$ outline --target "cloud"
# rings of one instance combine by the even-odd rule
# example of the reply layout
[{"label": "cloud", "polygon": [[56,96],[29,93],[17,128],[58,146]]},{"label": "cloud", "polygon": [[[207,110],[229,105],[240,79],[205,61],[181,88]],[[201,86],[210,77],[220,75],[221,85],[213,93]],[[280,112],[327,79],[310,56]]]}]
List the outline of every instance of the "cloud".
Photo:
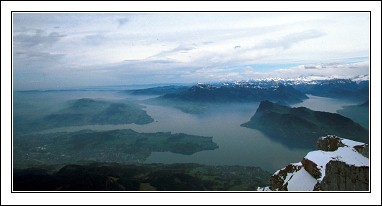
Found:
[{"label": "cloud", "polygon": [[[153,83],[166,80],[172,82],[188,82],[210,81],[223,79],[256,78],[271,76],[295,76],[313,74],[340,75],[340,72],[355,74],[359,71],[367,72],[367,68],[359,70],[361,66],[341,63],[345,59],[357,57],[368,57],[369,45],[368,21],[367,14],[354,16],[343,13],[278,13],[207,13],[58,13],[32,13],[14,14],[13,47],[13,68],[16,73],[37,73],[46,74],[52,80],[60,77],[73,85],[87,83],[97,85],[128,82]],[[280,65],[302,65],[291,70],[275,70],[276,68],[260,70],[246,66],[259,64]],[[333,60],[337,62],[316,64],[315,62],[328,62]],[[364,61],[356,59],[348,62]],[[274,70],[274,72],[258,72]]]},{"label": "cloud", "polygon": [[28,51],[24,52],[20,52],[14,53],[14,69],[15,67],[17,72],[18,70],[22,71],[24,70],[35,71],[39,71],[43,70],[48,71],[58,66],[60,61],[64,56],[63,54],[57,54],[46,52],[35,52]]},{"label": "cloud", "polygon": [[363,62],[345,64],[347,63],[330,64],[332,66],[322,66],[323,64],[312,65],[308,66],[308,70],[305,65],[301,65],[297,66],[291,68],[279,69],[273,71],[265,72],[260,72],[256,71],[253,67],[249,66],[227,67],[229,68],[213,67],[195,68],[193,72],[183,74],[189,79],[195,79],[207,81],[225,81],[248,80],[259,79],[272,78],[295,79],[304,77],[315,78],[326,78],[330,77],[337,78],[351,78],[356,76],[360,76],[369,75],[369,65],[368,61]]},{"label": "cloud", "polygon": [[150,57],[148,57],[148,59],[159,58],[167,57],[180,53],[188,53],[190,51],[195,49],[196,47],[188,45],[182,44],[174,48],[169,50],[162,51],[157,54],[154,55]]},{"label": "cloud", "polygon": [[60,40],[66,36],[56,32],[52,32],[48,33],[42,30],[27,30],[29,31],[18,34],[18,33],[13,36],[13,43],[14,49],[13,56],[14,64],[13,64],[15,71],[34,71],[49,70],[60,65],[60,60],[66,55],[59,53],[50,51],[49,49]]},{"label": "cloud", "polygon": [[313,30],[307,30],[300,32],[289,34],[281,37],[277,39],[268,39],[266,40],[262,43],[258,45],[253,47],[253,48],[257,49],[272,48],[277,48],[288,49],[292,47],[294,45],[298,43],[303,41],[320,37],[321,37],[327,34],[326,33],[311,29]]},{"label": "cloud", "polygon": [[[235,45],[234,43],[232,47],[221,47],[221,49],[207,50],[203,50],[203,47],[196,52],[193,55],[188,63],[192,64],[192,65],[217,67],[228,66],[236,66],[240,65],[253,64],[262,59],[275,58],[275,56],[281,55],[278,49],[285,50],[289,49],[293,46],[301,42],[312,39],[327,35],[325,33],[317,30],[306,30],[304,31],[287,34],[272,38],[273,39],[268,38],[257,43],[253,44],[249,43],[246,45]],[[271,31],[275,28],[282,28],[284,27],[272,26],[274,27],[268,26],[267,29]],[[261,28],[256,28],[255,31],[259,30]],[[216,48],[220,47],[218,43],[217,44]],[[224,42],[226,43],[230,41]]]},{"label": "cloud", "polygon": [[119,27],[123,26],[129,22],[130,20],[130,18],[126,17],[122,18],[120,18],[118,19]]},{"label": "cloud", "polygon": [[91,46],[95,46],[103,44],[105,44],[108,38],[103,35],[104,34],[98,33],[97,34],[93,34],[84,36],[83,39],[84,43],[85,43]]},{"label": "cloud", "polygon": [[303,65],[292,68],[286,69],[279,69],[269,73],[268,76],[271,77],[278,77],[289,78],[293,79],[306,76],[323,76],[327,77],[346,78],[350,78],[355,76],[364,75],[369,75],[369,64],[368,60],[363,62],[351,63],[348,64],[344,63],[332,64],[324,66],[325,64],[310,65],[308,66]]},{"label": "cloud", "polygon": [[41,47],[45,47],[50,46],[55,43],[65,36],[66,35],[62,35],[57,32],[46,33],[43,30],[37,29],[36,30],[27,32],[20,33],[13,36],[13,40],[14,46],[18,46],[22,48],[27,48],[39,46]]},{"label": "cloud", "polygon": [[[322,69],[327,67],[323,65],[304,65],[304,69]],[[335,65],[331,64],[333,65],[331,66],[337,66]]]}]

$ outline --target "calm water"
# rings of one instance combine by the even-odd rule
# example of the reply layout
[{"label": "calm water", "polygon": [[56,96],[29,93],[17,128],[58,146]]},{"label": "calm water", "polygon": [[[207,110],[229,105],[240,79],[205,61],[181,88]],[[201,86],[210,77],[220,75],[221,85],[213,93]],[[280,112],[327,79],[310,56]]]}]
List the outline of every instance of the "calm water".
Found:
[{"label": "calm water", "polygon": [[[226,105],[220,105],[203,115],[198,115],[188,114],[171,107],[148,105],[144,105],[148,114],[154,118],[155,122],[145,125],[126,124],[122,125],[94,125],[70,127],[58,128],[44,131],[42,132],[76,131],[84,129],[101,130],[124,129],[130,128],[140,132],[162,132],[183,133],[206,136],[212,136],[214,141],[220,146],[215,150],[198,152],[192,155],[185,155],[168,152],[154,152],[144,163],[198,163],[212,165],[231,165],[258,166],[272,173],[292,162],[299,162],[307,153],[309,149],[292,149],[278,142],[272,140],[257,130],[241,127],[240,124],[248,121],[254,114],[258,106],[258,102],[252,104]],[[72,92],[58,92],[14,93],[14,115],[39,113],[44,114],[58,110],[64,106],[68,100],[83,98],[105,99],[115,101],[137,100],[137,97],[131,96],[117,92],[103,91],[90,91]],[[327,98],[308,96],[311,98],[304,102],[292,106],[304,106],[316,110],[333,112],[345,105],[349,105],[353,103]]]},{"label": "calm water", "polygon": [[337,110],[343,109],[343,106],[347,106],[360,104],[361,103],[357,101],[347,100],[342,100],[316,96],[310,95],[306,95],[310,98],[303,102],[292,105],[290,106],[297,107],[305,107],[318,111],[324,111],[329,112],[336,113]]}]

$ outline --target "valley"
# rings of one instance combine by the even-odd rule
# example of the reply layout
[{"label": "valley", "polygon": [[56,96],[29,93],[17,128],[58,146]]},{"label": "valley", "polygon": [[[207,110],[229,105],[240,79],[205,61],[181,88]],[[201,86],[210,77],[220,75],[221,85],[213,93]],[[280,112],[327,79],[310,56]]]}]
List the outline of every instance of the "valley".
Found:
[{"label": "valley", "polygon": [[[57,170],[71,164],[85,165],[98,162],[141,165],[163,164],[167,165],[180,164],[195,164],[218,167],[259,167],[266,172],[271,173],[286,164],[297,161],[311,149],[315,147],[315,142],[320,135],[335,134],[368,143],[368,130],[347,118],[334,113],[339,109],[356,104],[354,100],[306,95],[294,88],[294,84],[284,82],[262,81],[254,83],[216,83],[211,86],[202,85],[190,86],[163,86],[126,90],[124,86],[109,90],[86,90],[15,92],[15,103],[16,111],[14,121],[14,167],[19,170],[28,170],[28,168],[48,168]],[[272,97],[273,102],[258,100],[266,97]],[[33,97],[34,101],[26,103],[22,100]],[[265,96],[255,96],[261,90]],[[260,112],[268,115],[261,118]],[[143,188],[151,188],[144,183]]]}]

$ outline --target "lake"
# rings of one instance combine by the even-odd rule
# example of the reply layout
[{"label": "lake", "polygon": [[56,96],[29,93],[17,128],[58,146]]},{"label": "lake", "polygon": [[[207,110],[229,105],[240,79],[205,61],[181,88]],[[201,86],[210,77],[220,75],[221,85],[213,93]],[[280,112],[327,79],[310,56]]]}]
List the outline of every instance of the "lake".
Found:
[{"label": "lake", "polygon": [[[218,149],[198,152],[191,155],[185,155],[168,152],[154,152],[142,163],[197,163],[209,165],[227,165],[258,166],[272,173],[292,162],[299,162],[311,149],[293,148],[271,139],[258,130],[242,127],[239,125],[248,121],[255,113],[259,103],[253,103],[249,104],[235,104],[217,105],[212,109],[203,114],[188,114],[172,107],[143,104],[147,112],[155,121],[145,125],[128,124],[116,125],[95,125],[77,126],[56,128],[42,131],[42,133],[68,131],[77,131],[85,129],[97,130],[132,129],[138,132],[161,132],[184,133],[195,135],[208,136],[212,136],[214,141],[219,147]],[[115,91],[85,90],[87,91],[33,92],[14,92],[14,115],[27,115],[25,116],[43,115],[53,111],[57,111],[65,105],[67,101],[82,98],[90,98],[121,102],[128,101],[137,101],[152,97],[153,96],[134,96]],[[347,105],[352,105],[352,102],[313,96],[310,95],[308,100],[291,106],[304,106],[315,110],[333,112]]]}]

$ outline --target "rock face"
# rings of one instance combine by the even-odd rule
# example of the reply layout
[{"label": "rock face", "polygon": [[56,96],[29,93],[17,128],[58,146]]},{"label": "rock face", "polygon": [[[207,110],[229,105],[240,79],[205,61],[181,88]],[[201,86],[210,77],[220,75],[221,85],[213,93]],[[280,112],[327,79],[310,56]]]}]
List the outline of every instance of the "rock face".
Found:
[{"label": "rock face", "polygon": [[300,163],[289,164],[289,165],[282,169],[277,171],[270,179],[270,184],[269,189],[276,191],[314,191],[318,190],[327,191],[369,191],[369,163],[368,154],[369,148],[368,144],[363,143],[341,138],[334,135],[329,135],[324,137],[319,137],[317,144],[317,150],[308,153]]},{"label": "rock face", "polygon": [[289,180],[288,175],[292,173],[292,174],[302,169],[302,165],[298,163],[296,164],[291,164],[287,165],[284,169],[280,170],[270,177],[270,189],[273,190],[287,191],[288,190],[287,186],[289,185],[285,182]]},{"label": "rock face", "polygon": [[359,153],[368,158],[369,158],[369,145],[367,144],[363,144],[365,145],[358,145],[354,146],[354,150],[355,148]]},{"label": "rock face", "polygon": [[334,151],[341,147],[346,146],[341,142],[341,138],[338,137],[334,135],[329,135],[325,138],[321,138],[317,141],[317,145],[316,146],[317,150],[330,151]]},{"label": "rock face", "polygon": [[358,167],[353,165],[349,165],[343,162],[331,160],[326,166],[326,175],[323,179],[321,183],[321,190],[328,191],[369,191],[369,166],[362,166]]}]

